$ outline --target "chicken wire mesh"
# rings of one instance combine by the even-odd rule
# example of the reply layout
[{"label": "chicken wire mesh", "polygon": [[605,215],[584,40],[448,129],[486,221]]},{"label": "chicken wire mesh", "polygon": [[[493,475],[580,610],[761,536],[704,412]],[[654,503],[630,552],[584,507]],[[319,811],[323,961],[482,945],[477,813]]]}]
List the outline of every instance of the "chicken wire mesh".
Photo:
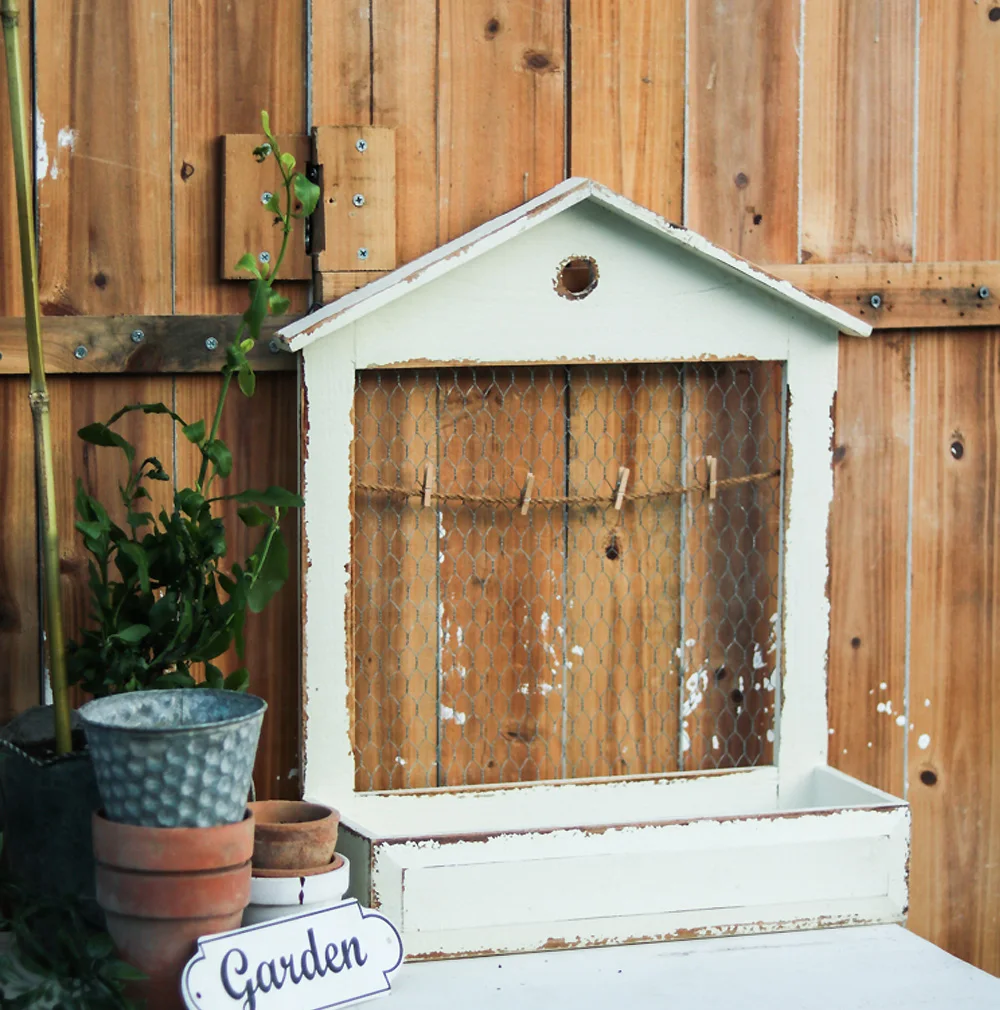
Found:
[{"label": "chicken wire mesh", "polygon": [[352,653],[356,787],[361,791],[647,774],[772,763],[780,638],[779,614],[784,424],[783,364],[776,361],[703,364],[575,365],[358,372],[355,395]]}]

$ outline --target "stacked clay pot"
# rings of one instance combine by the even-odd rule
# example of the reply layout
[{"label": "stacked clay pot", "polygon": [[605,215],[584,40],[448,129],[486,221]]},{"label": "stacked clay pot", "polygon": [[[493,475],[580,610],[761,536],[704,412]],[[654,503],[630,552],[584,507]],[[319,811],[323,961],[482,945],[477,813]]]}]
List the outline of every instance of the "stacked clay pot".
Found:
[{"label": "stacked clay pot", "polygon": [[320,908],[338,903],[347,891],[349,883],[349,864],[343,856],[335,853],[340,818],[336,810],[316,803],[277,800],[256,802],[249,805],[255,820],[250,901],[243,917],[244,926]]}]

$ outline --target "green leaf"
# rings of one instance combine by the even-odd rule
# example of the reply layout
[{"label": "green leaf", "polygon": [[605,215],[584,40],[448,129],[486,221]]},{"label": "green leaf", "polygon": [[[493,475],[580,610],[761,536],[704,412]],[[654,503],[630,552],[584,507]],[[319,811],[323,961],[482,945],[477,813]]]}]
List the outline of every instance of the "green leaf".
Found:
[{"label": "green leaf", "polygon": [[238,508],[237,513],[240,519],[248,526],[258,526],[266,524],[270,521],[270,517],[255,505],[251,504]]},{"label": "green leaf", "polygon": [[135,527],[139,527],[151,524],[155,521],[152,514],[148,512],[137,512],[130,509],[127,514],[127,521],[130,526]]},{"label": "green leaf", "polygon": [[248,398],[254,396],[256,382],[255,375],[251,366],[247,363],[238,371],[238,383],[242,393]]},{"label": "green leaf", "polygon": [[270,288],[264,280],[251,280],[250,285],[250,303],[242,318],[246,323],[254,340],[260,339],[261,327],[267,314]]},{"label": "green leaf", "polygon": [[245,504],[256,504],[265,506],[286,508],[297,507],[302,507],[304,503],[301,497],[280,487],[270,486],[264,490],[249,489],[224,497]]},{"label": "green leaf", "polygon": [[296,161],[293,155],[289,152],[282,152],[280,159],[281,165],[289,172],[295,168]]},{"label": "green leaf", "polygon": [[275,530],[267,552],[247,594],[247,602],[251,611],[255,613],[261,612],[276,592],[281,588],[288,576],[288,551],[280,532]]},{"label": "green leaf", "polygon": [[260,278],[260,272],[253,254],[249,253],[244,253],[234,266],[234,270],[239,271],[245,271],[251,273],[255,278]]},{"label": "green leaf", "polygon": [[155,680],[151,686],[156,689],[181,688],[186,688],[193,687],[195,683],[194,679],[188,673],[178,670],[162,675]]},{"label": "green leaf", "polygon": [[249,675],[246,668],[239,668],[226,677],[224,683],[225,689],[239,692],[246,691],[249,684]]},{"label": "green leaf", "polygon": [[269,297],[269,307],[271,314],[276,315],[284,314],[288,309],[290,305],[290,300],[276,292],[272,291]]},{"label": "green leaf", "polygon": [[218,439],[205,443],[204,452],[215,465],[219,476],[223,478],[227,477],[232,471],[233,461],[232,453],[223,441]]},{"label": "green leaf", "polygon": [[187,425],[182,428],[182,432],[187,439],[192,443],[197,444],[201,442],[205,435],[206,427],[205,421],[203,419]]},{"label": "green leaf", "polygon": [[133,460],[135,455],[135,449],[129,442],[102,423],[95,422],[78,430],[78,436],[87,443],[100,446],[119,447],[125,454],[130,464]]},{"label": "green leaf", "polygon": [[141,486],[137,486],[133,493],[133,500],[138,499],[148,499],[151,497],[147,489]]},{"label": "green leaf", "polygon": [[255,341],[251,338],[247,338],[239,343],[239,349],[245,354],[252,350],[255,345]]},{"label": "green leaf", "polygon": [[224,685],[224,678],[220,669],[211,663],[205,662],[205,682],[206,686],[214,689],[223,689]]},{"label": "green leaf", "polygon": [[[118,547],[119,552],[129,559],[135,566],[141,589],[143,593],[150,593],[149,565],[147,555],[140,545],[130,541],[122,541]],[[133,625],[133,627],[144,627],[144,634],[150,629],[142,625]]]},{"label": "green leaf", "polygon": [[192,488],[186,488],[176,492],[174,498],[175,508],[184,513],[193,519],[197,518],[201,510],[205,504],[205,497]]},{"label": "green leaf", "polygon": [[97,933],[88,937],[86,941],[86,951],[88,956],[97,959],[102,959],[107,957],[113,953],[114,949],[114,944],[110,936],[105,933]]},{"label": "green leaf", "polygon": [[269,140],[273,142],[274,138],[270,131],[269,113],[265,110],[262,109],[260,115],[262,129]]},{"label": "green leaf", "polygon": [[138,981],[145,980],[148,976],[141,971],[126,962],[119,960],[113,960],[106,966],[106,973],[109,977],[123,981]]},{"label": "green leaf", "polygon": [[140,624],[134,624],[123,628],[117,633],[109,637],[112,639],[131,644],[136,644],[142,640],[149,631],[148,625]]},{"label": "green leaf", "polygon": [[314,212],[320,197],[320,188],[300,173],[296,173],[293,179],[293,189],[296,198],[301,205],[301,209],[296,213],[295,217],[309,217]]},{"label": "green leaf", "polygon": [[276,193],[271,193],[268,199],[264,204],[265,208],[274,215],[281,217],[281,209],[279,200]]}]

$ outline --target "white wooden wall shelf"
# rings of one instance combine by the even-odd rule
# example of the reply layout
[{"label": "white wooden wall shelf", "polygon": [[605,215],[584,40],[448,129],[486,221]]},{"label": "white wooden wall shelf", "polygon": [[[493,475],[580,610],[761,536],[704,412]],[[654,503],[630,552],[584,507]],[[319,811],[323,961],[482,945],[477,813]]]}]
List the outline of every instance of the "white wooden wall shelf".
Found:
[{"label": "white wooden wall shelf", "polygon": [[[342,811],[341,848],[352,864],[352,895],[379,908],[400,927],[410,959],[855,924],[901,922],[906,910],[909,813],[906,803],[827,767],[826,659],[828,635],[827,534],[832,493],[831,412],[837,385],[838,333],[867,338],[871,325],[762,271],[588,180],[572,179],[505,215],[282,329],[279,336],[291,350],[302,351],[308,410],[305,486],[307,540],[304,776],[306,795]],[[780,702],[773,725],[773,763],[735,769],[453,788],[359,789],[352,737],[353,689],[357,676],[347,615],[352,613],[352,486],[356,374],[362,370],[430,369],[446,366],[705,361],[782,362],[787,394],[780,595],[781,634],[774,676]],[[600,277],[585,298],[568,299],[555,291],[556,271],[569,257],[593,257]]]}]

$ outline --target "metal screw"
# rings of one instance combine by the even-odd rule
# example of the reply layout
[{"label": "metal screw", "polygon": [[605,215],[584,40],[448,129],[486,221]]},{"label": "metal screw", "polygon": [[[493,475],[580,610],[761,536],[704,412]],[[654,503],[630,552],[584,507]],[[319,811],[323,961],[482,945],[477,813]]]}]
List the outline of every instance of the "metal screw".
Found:
[{"label": "metal screw", "polygon": [[131,341],[136,344],[141,343],[145,335],[143,330],[139,329],[136,329],[131,332]]},{"label": "metal screw", "polygon": [[264,191],[261,196],[261,202],[264,206],[272,199],[273,193],[269,191]]},{"label": "metal screw", "polygon": [[259,261],[266,264],[270,262],[271,257],[269,251],[264,250],[260,252],[258,256]]},{"label": "metal screw", "polygon": [[978,291],[979,298],[984,300],[990,297],[990,293],[989,288],[985,286],[981,286]]},{"label": "metal screw", "polygon": [[215,351],[218,347],[218,342],[217,338],[213,337],[208,337],[205,341],[205,346],[207,350],[211,351]]},{"label": "metal screw", "polygon": [[74,357],[79,360],[84,359],[88,353],[88,349],[84,345],[80,345],[76,347],[74,353]]},{"label": "metal screw", "polygon": [[872,294],[869,300],[870,304],[873,309],[879,309],[882,303],[882,300],[880,294]]},{"label": "metal screw", "polygon": [[360,247],[357,252],[358,259],[362,260],[366,260],[369,254],[367,247]]},{"label": "metal screw", "polygon": [[366,203],[365,198],[363,194],[358,193],[353,196],[353,203],[355,207],[361,207]]},{"label": "metal screw", "polygon": [[279,343],[277,339],[272,338],[269,342],[268,346],[271,353],[276,354],[280,352],[281,348]]},{"label": "metal screw", "polygon": [[355,147],[359,153],[364,153],[367,149],[367,142],[363,138],[359,138],[356,142]]}]

